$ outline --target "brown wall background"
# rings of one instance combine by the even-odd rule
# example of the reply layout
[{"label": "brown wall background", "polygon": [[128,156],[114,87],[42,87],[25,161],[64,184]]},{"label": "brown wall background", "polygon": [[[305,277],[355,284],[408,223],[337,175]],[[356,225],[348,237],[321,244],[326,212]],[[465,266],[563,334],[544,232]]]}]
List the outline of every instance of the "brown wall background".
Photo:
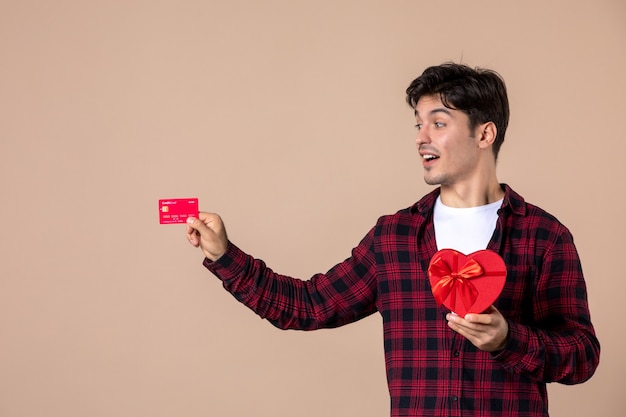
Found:
[{"label": "brown wall background", "polygon": [[157,214],[157,199],[199,196],[202,209],[222,213],[233,241],[280,272],[306,278],[343,260],[380,215],[406,207],[427,192],[415,150],[412,112],[404,103],[404,88],[427,66],[450,60],[496,69],[507,80],[513,116],[500,159],[499,178],[559,218],[573,231],[586,272],[592,316],[603,348],[601,367],[589,382],[575,387],[550,385],[551,416],[624,416],[622,385],[625,365],[622,310],[625,290],[623,268],[625,143],[623,98],[626,93],[626,3],[620,0],[576,1],[453,1],[443,2],[363,0],[319,1],[143,1],[1,0],[0,5],[0,260],[0,415],[4,417],[57,416],[385,416],[389,408],[384,370],[381,323],[378,315],[341,329],[312,332],[280,332],[235,302],[201,266],[201,254],[186,243],[183,226],[160,226]]}]

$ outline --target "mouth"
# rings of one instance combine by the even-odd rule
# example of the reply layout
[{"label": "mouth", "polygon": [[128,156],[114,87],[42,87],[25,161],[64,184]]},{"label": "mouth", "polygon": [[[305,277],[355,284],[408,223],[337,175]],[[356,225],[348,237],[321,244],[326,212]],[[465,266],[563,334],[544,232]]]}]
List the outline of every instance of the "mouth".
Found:
[{"label": "mouth", "polygon": [[426,153],[421,155],[423,160],[424,165],[426,166],[431,164],[438,159],[439,159],[439,156],[432,154]]}]

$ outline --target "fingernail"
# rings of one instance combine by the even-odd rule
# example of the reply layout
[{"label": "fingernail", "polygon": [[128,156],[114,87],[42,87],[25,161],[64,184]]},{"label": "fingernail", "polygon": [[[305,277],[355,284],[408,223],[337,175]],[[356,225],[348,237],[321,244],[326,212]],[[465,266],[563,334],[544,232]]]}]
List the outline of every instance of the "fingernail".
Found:
[{"label": "fingernail", "polygon": [[192,217],[187,217],[186,222],[189,224],[193,224],[193,223],[195,219]]}]

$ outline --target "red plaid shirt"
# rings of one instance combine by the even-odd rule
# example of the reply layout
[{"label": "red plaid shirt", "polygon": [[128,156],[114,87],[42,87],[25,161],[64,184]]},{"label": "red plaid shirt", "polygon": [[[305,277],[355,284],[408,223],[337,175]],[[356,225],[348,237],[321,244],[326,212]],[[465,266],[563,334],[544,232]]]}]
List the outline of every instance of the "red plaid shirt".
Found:
[{"label": "red plaid shirt", "polygon": [[494,233],[488,247],[502,256],[507,266],[507,280],[503,291],[495,305],[509,322],[509,339],[505,348],[497,353],[482,352],[448,327],[445,318],[446,310],[435,303],[427,275],[428,262],[437,250],[432,218],[434,202],[440,190],[433,191],[411,207],[381,218],[353,251],[350,257],[323,274],[318,274],[306,281],[276,274],[262,262],[244,253],[231,243],[225,255],[216,262],[205,260],[204,265],[221,279],[225,288],[244,304],[279,328],[309,330],[341,326],[379,311],[383,319],[385,357],[392,416],[474,416],[487,417],[548,416],[546,382],[579,383],[591,377],[598,365],[600,348],[589,315],[586,289],[578,255],[570,232],[551,215],[526,201],[504,184],[505,196]]}]

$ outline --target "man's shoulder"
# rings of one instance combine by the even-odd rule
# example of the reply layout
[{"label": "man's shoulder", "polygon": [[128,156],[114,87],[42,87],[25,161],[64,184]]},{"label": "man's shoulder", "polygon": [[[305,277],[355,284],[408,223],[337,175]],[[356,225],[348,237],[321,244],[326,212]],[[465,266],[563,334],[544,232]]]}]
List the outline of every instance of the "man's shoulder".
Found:
[{"label": "man's shoulder", "polygon": [[520,222],[527,227],[532,229],[539,234],[545,234],[547,233],[559,235],[563,233],[570,233],[567,227],[552,213],[533,203],[527,201],[519,194],[513,190],[508,185],[502,184],[505,191],[505,201],[504,205],[509,207],[514,216],[519,217]]},{"label": "man's shoulder", "polygon": [[399,224],[406,224],[417,225],[428,220],[431,216],[437,196],[439,195],[439,190],[438,188],[425,195],[418,201],[407,207],[400,209],[394,213],[381,216],[378,220],[377,225],[379,226]]},{"label": "man's shoulder", "polygon": [[394,213],[389,214],[385,214],[379,217],[378,222],[377,220],[377,225],[385,225],[403,223],[414,221],[415,213],[412,212],[411,207],[407,207],[399,210]]},{"label": "man's shoulder", "polygon": [[505,192],[503,207],[509,206],[513,212],[524,216],[539,217],[544,217],[558,222],[558,220],[555,216],[539,206],[533,203],[529,202],[507,184],[502,184],[502,187]]}]

